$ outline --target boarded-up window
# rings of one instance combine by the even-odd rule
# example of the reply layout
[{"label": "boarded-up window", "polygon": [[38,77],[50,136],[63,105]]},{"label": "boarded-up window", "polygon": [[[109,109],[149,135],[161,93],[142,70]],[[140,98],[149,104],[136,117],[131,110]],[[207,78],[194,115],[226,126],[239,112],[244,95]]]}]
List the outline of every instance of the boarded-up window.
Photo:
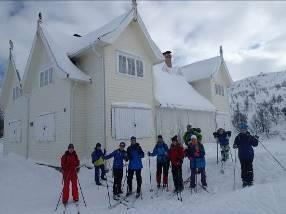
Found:
[{"label": "boarded-up window", "polygon": [[55,120],[55,115],[52,113],[49,114],[38,116],[35,122],[34,136],[35,136],[36,141],[41,142],[54,142],[56,139]]},{"label": "boarded-up window", "polygon": [[152,110],[148,109],[124,108],[116,107],[112,109],[112,126],[113,124],[112,131],[113,137],[114,137],[118,140],[123,140],[130,139],[131,136],[135,136],[138,138],[146,138],[151,137],[152,133]]},{"label": "boarded-up window", "polygon": [[21,142],[22,129],[22,125],[20,120],[16,121],[9,122],[8,127],[8,141],[11,142]]}]

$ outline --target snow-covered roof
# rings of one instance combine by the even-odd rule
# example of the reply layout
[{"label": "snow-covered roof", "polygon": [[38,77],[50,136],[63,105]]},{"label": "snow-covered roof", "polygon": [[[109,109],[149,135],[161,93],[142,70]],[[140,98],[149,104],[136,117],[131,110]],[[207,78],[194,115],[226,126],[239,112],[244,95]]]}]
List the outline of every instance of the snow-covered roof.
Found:
[{"label": "snow-covered roof", "polygon": [[180,75],[180,68],[175,68],[171,69],[167,67],[165,63],[161,63],[161,64],[154,66],[154,74],[155,94],[155,98],[162,108],[163,107],[176,108],[203,111],[215,111],[215,108],[212,103],[205,98],[196,91],[186,80],[184,76]]},{"label": "snow-covered roof", "polygon": [[[125,29],[130,23],[134,18],[134,11],[133,9],[117,17],[110,22],[106,24],[98,29],[84,36],[78,38],[74,41],[72,45],[70,45],[68,51],[68,55],[72,57],[75,56],[91,46],[98,43],[102,42],[108,44],[112,44]],[[156,58],[157,63],[161,62],[164,60],[163,56],[161,52],[150,36],[138,12],[136,19],[138,24],[145,36]]]},{"label": "snow-covered roof", "polygon": [[210,78],[213,74],[217,72],[222,62],[222,58],[221,56],[217,56],[212,58],[200,61],[187,65],[183,66],[182,69],[183,74],[188,82],[192,82],[204,79]]},{"label": "snow-covered roof", "polygon": [[43,38],[47,40],[46,41],[51,52],[58,67],[63,71],[68,74],[70,78],[74,80],[85,81],[87,82],[91,80],[91,77],[87,75],[83,72],[76,66],[73,63],[67,55],[68,54],[64,51],[67,50],[59,44],[55,43],[57,42],[52,38],[47,29],[47,28],[46,24],[41,24],[39,28],[40,32],[42,32]]}]

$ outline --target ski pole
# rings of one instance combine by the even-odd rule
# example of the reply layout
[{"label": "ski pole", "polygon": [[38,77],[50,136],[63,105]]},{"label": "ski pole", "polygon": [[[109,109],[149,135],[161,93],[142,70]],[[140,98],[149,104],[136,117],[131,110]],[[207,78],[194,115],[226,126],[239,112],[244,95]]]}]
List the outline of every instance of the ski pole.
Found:
[{"label": "ski pole", "polygon": [[108,197],[109,203],[109,208],[111,208],[111,201],[110,197],[109,188],[108,182],[106,179],[106,184]]},{"label": "ski pole", "polygon": [[63,194],[63,190],[62,190],[59,198],[55,209],[55,213],[57,210],[60,202],[60,198],[61,199]]},{"label": "ski pole", "polygon": [[235,190],[236,186],[236,164],[237,160],[236,149],[235,150],[235,156],[234,169],[234,177],[233,190]]},{"label": "ski pole", "polygon": [[217,166],[219,162],[218,157],[218,140],[217,143]]},{"label": "ski pole", "polygon": [[123,182],[122,189],[124,188],[125,183],[127,180],[128,168],[126,163],[125,168],[126,166],[125,171],[125,177]]},{"label": "ski pole", "polygon": [[153,192],[152,183],[151,169],[150,155],[149,158],[149,170],[150,184],[150,192]]},{"label": "ski pole", "polygon": [[78,180],[77,178],[78,182],[80,189],[83,200],[85,207],[87,207],[85,199],[83,193],[82,188],[78,177]]},{"label": "ski pole", "polygon": [[286,169],[284,165],[269,151],[261,141],[258,142],[262,145],[262,146],[268,153],[273,159],[276,163],[277,162],[280,167],[285,171],[286,171]]},{"label": "ski pole", "polygon": [[233,163],[233,157],[232,153],[231,148],[229,148],[230,154],[232,161]]}]

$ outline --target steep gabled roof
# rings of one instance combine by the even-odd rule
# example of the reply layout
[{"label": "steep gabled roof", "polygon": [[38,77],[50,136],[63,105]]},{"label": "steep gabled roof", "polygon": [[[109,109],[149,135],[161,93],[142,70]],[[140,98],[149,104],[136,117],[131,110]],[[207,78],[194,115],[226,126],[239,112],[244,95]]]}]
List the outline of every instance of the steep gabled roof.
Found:
[{"label": "steep gabled roof", "polygon": [[[71,57],[75,56],[94,45],[101,43],[112,44],[121,34],[134,19],[134,9],[133,9],[114,19],[110,22],[96,30],[88,34],[77,39],[73,45],[72,45],[68,51],[68,55]],[[164,59],[161,52],[154,42],[151,38],[139,14],[140,13],[136,13],[136,21],[144,34],[153,53],[156,59],[154,61],[157,63],[162,62]]]},{"label": "steep gabled roof", "polygon": [[57,66],[60,71],[64,73],[66,77],[72,80],[78,81],[89,82],[91,81],[91,77],[90,77],[84,73],[76,66],[73,63],[68,56],[66,52],[65,53],[66,48],[57,43],[50,35],[47,29],[47,28],[46,24],[39,22],[37,29],[37,31],[34,39],[28,60],[25,70],[23,78],[23,85],[25,88],[25,84],[27,80],[31,64],[33,53],[36,46],[36,43],[37,39],[41,39],[51,59],[55,66]]},{"label": "steep gabled roof", "polygon": [[159,103],[161,107],[165,107],[182,109],[186,109],[200,111],[210,111],[212,112],[216,110],[212,103],[205,98],[196,91],[186,80],[184,76],[180,75],[180,68],[175,68],[171,69],[167,67],[165,63],[161,63],[161,64],[154,66],[154,73],[155,95],[155,100]]},{"label": "steep gabled roof", "polygon": [[11,40],[10,41],[10,48],[9,57],[5,74],[3,82],[3,87],[2,85],[0,97],[1,103],[0,103],[2,108],[5,109],[9,97],[9,91],[10,91],[12,86],[9,83],[9,79],[11,79],[13,75],[14,74],[15,74],[20,88],[22,88],[20,72],[19,74],[18,67],[18,65],[15,57],[13,51],[14,46]]},{"label": "steep gabled roof", "polygon": [[183,74],[188,82],[192,82],[200,80],[209,78],[218,71],[222,62],[223,61],[221,56],[217,56],[212,58],[196,62],[193,63],[188,65],[183,66],[182,69]]}]

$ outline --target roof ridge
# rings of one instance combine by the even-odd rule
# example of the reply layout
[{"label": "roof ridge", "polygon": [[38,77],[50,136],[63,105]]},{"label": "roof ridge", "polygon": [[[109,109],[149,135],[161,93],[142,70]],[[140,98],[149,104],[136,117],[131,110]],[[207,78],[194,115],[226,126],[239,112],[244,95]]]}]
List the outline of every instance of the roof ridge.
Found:
[{"label": "roof ridge", "polygon": [[201,60],[193,62],[189,64],[182,66],[180,67],[184,68],[194,64],[200,63],[210,60],[217,58],[222,58],[220,56],[217,56],[213,57]]}]

